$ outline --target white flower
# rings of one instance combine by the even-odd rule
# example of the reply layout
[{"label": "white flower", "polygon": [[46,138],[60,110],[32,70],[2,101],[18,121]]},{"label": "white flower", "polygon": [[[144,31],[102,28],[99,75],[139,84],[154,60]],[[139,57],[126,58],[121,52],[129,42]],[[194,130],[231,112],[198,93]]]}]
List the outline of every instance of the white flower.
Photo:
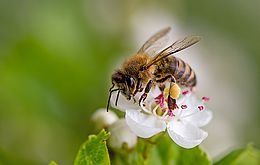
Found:
[{"label": "white flower", "polygon": [[103,128],[107,128],[110,131],[111,135],[109,139],[109,144],[112,148],[119,149],[124,145],[122,144],[127,144],[128,149],[129,148],[133,148],[137,142],[137,137],[130,129],[126,123],[125,119],[119,119],[118,117],[113,111],[109,111],[107,112],[105,108],[100,108],[102,109],[99,109],[92,115],[91,120],[95,123],[95,127],[99,130]]},{"label": "white flower", "polygon": [[125,119],[120,119],[108,127],[108,129],[111,133],[111,135],[109,139],[109,145],[113,148],[118,149],[122,148],[123,144],[127,144],[128,149],[129,148],[133,148],[136,145],[137,141],[137,136],[131,131],[126,123]]},{"label": "white flower", "polygon": [[[119,109],[125,112],[125,116],[126,122],[132,131],[138,136],[144,138],[148,138],[154,135],[166,130],[173,141],[177,144],[185,148],[192,148],[200,144],[209,134],[201,129],[199,128],[209,123],[212,117],[212,112],[206,109],[203,102],[208,100],[208,98],[204,97],[200,100],[195,97],[194,93],[188,90],[184,91],[181,96],[177,101],[177,108],[173,111],[167,110],[167,101],[164,96],[168,94],[162,94],[160,90],[156,87],[157,88],[153,89],[146,101],[139,107],[131,102],[126,100],[124,96],[120,96],[118,104]],[[115,96],[112,96],[112,106],[116,107],[113,103],[115,99]]]},{"label": "white flower", "polygon": [[91,119],[95,124],[96,128],[99,130],[103,128],[107,127],[112,124],[118,120],[118,116],[112,111],[107,112],[105,108],[100,108],[102,109],[98,109],[92,116]]}]

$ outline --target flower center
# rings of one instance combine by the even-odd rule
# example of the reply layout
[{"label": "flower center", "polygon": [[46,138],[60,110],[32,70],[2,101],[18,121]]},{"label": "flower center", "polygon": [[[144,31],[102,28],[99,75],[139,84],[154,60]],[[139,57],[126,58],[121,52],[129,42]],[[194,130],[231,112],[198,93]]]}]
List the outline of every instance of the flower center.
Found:
[{"label": "flower center", "polygon": [[[186,90],[182,92],[181,98],[177,100],[173,111],[168,108],[168,100],[166,96],[165,98],[165,94],[167,97],[167,92],[166,94],[162,93],[160,94],[152,100],[148,101],[144,104],[142,102],[141,107],[144,112],[155,116],[160,119],[166,120],[170,120],[173,118],[178,121],[180,121],[185,118],[191,116],[204,110],[204,106],[203,105],[205,101],[209,101],[209,97],[202,97],[201,102],[202,103],[195,103],[198,105],[192,105],[192,107],[189,107],[188,101],[191,101],[192,99],[187,98],[192,96],[188,93],[190,93],[190,90]],[[185,113],[182,111],[192,111],[189,113]]]}]

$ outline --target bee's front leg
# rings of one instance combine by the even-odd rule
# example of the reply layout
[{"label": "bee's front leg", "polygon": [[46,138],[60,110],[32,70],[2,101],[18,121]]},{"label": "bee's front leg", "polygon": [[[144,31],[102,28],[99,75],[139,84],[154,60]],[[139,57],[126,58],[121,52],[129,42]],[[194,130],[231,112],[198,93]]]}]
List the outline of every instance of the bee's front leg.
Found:
[{"label": "bee's front leg", "polygon": [[151,79],[147,84],[145,88],[145,90],[141,97],[140,97],[139,101],[139,105],[141,105],[141,102],[145,101],[145,99],[146,99],[148,94],[150,90],[153,85],[153,81]]},{"label": "bee's front leg", "polygon": [[136,98],[135,100],[134,96],[132,96],[134,103],[136,103]]},{"label": "bee's front leg", "polygon": [[137,92],[141,92],[143,90],[142,85],[142,80],[139,78],[137,81],[136,89],[135,90],[133,95],[135,96]]}]

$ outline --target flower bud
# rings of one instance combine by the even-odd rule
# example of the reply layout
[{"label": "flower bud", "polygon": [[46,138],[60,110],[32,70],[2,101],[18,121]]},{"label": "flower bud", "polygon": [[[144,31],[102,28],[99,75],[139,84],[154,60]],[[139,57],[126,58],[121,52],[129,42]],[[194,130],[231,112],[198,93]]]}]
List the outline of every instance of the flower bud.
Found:
[{"label": "flower bud", "polygon": [[95,125],[98,130],[104,128],[105,128],[112,124],[118,120],[118,116],[112,111],[108,111],[107,113],[106,109],[102,108],[100,109],[99,109],[92,115],[91,119],[95,124]]},{"label": "flower bud", "polygon": [[125,119],[120,119],[108,127],[109,130],[111,134],[109,141],[109,144],[112,148],[117,149],[121,149],[125,144],[129,149],[134,147],[136,145],[137,141],[137,136],[131,131],[126,123]]}]

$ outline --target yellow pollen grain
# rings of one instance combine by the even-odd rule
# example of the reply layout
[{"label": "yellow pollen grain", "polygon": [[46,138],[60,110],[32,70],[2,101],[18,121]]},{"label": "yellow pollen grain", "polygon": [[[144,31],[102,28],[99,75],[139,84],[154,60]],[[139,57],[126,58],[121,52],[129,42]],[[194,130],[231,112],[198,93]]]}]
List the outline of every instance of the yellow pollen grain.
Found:
[{"label": "yellow pollen grain", "polygon": [[176,84],[174,84],[170,89],[170,95],[173,99],[177,99],[180,95],[181,91],[180,87]]}]

